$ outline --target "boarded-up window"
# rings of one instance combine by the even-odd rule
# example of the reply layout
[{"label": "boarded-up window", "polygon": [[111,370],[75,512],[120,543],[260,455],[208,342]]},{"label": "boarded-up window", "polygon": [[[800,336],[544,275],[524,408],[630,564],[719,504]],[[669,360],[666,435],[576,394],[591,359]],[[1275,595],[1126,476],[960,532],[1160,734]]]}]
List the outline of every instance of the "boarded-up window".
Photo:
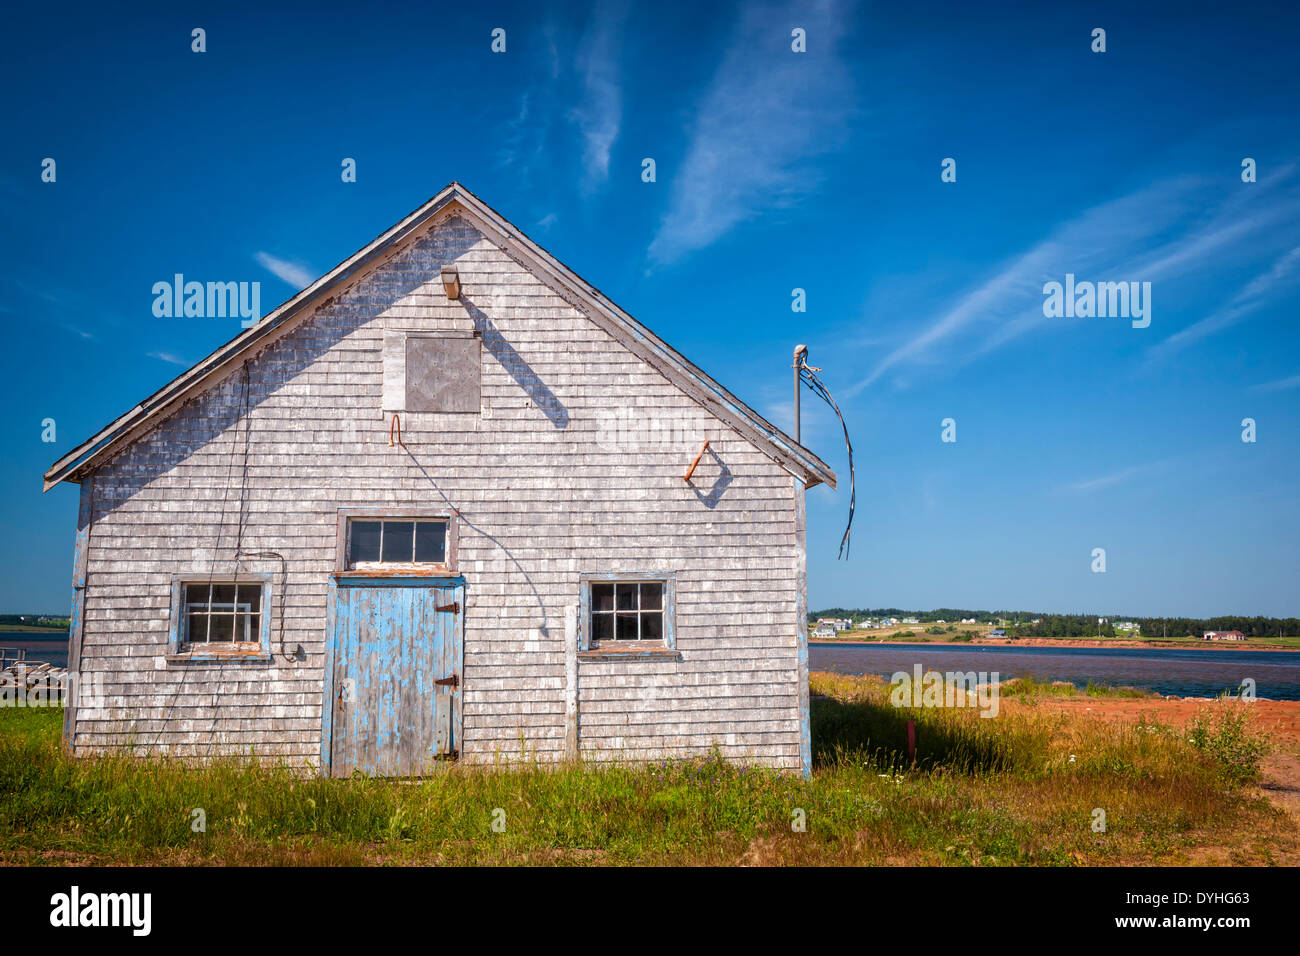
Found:
[{"label": "boarded-up window", "polygon": [[406,340],[406,410],[416,412],[452,412],[477,413],[480,409],[480,347],[478,339],[412,336]]},{"label": "boarded-up window", "polygon": [[385,336],[383,409],[389,411],[478,414],[481,406],[480,381],[481,350],[479,338],[465,335],[435,335],[390,330]]}]

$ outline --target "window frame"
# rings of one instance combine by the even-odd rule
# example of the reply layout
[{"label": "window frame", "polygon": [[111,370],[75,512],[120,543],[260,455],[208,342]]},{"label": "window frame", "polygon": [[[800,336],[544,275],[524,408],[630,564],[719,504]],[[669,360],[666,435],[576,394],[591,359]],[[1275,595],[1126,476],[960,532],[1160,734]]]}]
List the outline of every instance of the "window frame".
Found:
[{"label": "window frame", "polygon": [[[646,571],[642,572],[580,572],[580,595],[578,621],[578,650],[581,657],[590,659],[669,657],[679,659],[677,647],[675,618],[676,604],[676,571]],[[651,639],[594,641],[591,634],[591,620],[592,610],[591,589],[593,584],[619,584],[622,583],[658,583],[663,585],[663,641]]]},{"label": "window frame", "polygon": [[[200,572],[180,573],[172,575],[166,660],[173,662],[206,661],[271,661],[270,626],[275,606],[273,576],[270,572],[216,573]],[[187,584],[260,584],[262,593],[257,639],[252,641],[206,642],[191,643],[183,639],[186,615],[185,593]]]},{"label": "window frame", "polygon": [[[339,508],[337,514],[335,576],[394,577],[427,576],[444,576],[458,574],[458,513],[452,508],[407,508],[390,506],[382,507]],[[355,566],[350,559],[350,527],[353,520],[388,521],[443,521],[446,525],[443,562],[367,562]]]}]

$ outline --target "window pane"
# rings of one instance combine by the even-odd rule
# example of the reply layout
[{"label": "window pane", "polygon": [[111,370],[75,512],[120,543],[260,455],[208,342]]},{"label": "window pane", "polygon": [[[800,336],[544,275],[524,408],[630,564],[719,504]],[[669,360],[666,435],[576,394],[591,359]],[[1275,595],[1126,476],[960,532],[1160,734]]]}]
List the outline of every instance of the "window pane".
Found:
[{"label": "window pane", "polygon": [[641,621],[641,640],[663,640],[663,615],[659,613],[643,613],[640,615]]},{"label": "window pane", "polygon": [[415,562],[445,563],[446,527],[445,522],[417,522],[415,530]]},{"label": "window pane", "polygon": [[616,635],[616,640],[634,640],[638,639],[637,614],[617,614]]},{"label": "window pane", "polygon": [[260,612],[261,608],[262,584],[239,584],[236,601],[239,606],[239,610],[254,613]]},{"label": "window pane", "polygon": [[192,583],[185,585],[185,600],[187,605],[207,605],[209,597],[209,583]]},{"label": "window pane", "polygon": [[233,640],[234,634],[234,613],[218,613],[212,615],[210,624],[209,637],[209,642],[229,642]]},{"label": "window pane", "polygon": [[612,614],[592,614],[591,619],[591,628],[590,641],[595,642],[613,639],[613,625],[614,619]]},{"label": "window pane", "polygon": [[185,641],[191,643],[207,642],[208,615],[203,614],[192,614],[187,615],[187,631]]},{"label": "window pane", "polygon": [[644,610],[659,609],[663,608],[662,599],[663,584],[658,582],[640,584],[640,608]]},{"label": "window pane", "polygon": [[638,585],[634,583],[628,584],[619,583],[616,587],[617,609],[621,611],[629,610],[633,611],[637,609],[637,597]]},{"label": "window pane", "polygon": [[350,558],[352,563],[378,561],[380,556],[380,531],[381,523],[377,521],[351,521],[350,526],[351,535]]},{"label": "window pane", "polygon": [[591,588],[591,606],[593,611],[612,611],[614,607],[614,584],[602,584],[592,583]]},{"label": "window pane", "polygon": [[232,613],[234,609],[237,585],[233,584],[212,584],[212,595],[211,610],[215,612],[224,611]]},{"label": "window pane", "polygon": [[402,563],[410,563],[413,559],[413,541],[414,523],[409,521],[395,522],[387,520],[384,524],[381,561],[385,562]]}]

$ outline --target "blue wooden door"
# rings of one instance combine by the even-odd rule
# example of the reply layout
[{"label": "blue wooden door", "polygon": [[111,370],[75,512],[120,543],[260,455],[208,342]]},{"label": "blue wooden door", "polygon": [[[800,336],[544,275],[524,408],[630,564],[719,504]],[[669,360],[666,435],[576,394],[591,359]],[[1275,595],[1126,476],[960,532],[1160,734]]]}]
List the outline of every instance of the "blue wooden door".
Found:
[{"label": "blue wooden door", "polygon": [[455,755],[459,749],[461,685],[463,583],[452,580],[415,579],[378,583],[373,579],[339,580],[334,590],[333,669],[327,692],[332,698],[329,755],[332,776],[347,776],[356,771],[375,776],[417,776],[430,770],[438,759]]}]

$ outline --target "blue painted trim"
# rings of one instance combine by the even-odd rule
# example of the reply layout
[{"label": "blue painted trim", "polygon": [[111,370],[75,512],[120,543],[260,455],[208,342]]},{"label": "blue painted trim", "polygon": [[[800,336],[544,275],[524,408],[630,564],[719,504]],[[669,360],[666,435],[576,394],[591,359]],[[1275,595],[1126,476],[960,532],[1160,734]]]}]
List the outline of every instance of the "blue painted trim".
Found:
[{"label": "blue painted trim", "polygon": [[341,587],[456,587],[464,585],[465,579],[459,575],[446,576],[396,575],[375,576],[365,573],[356,574],[350,573],[340,573],[332,576],[332,584]]},{"label": "blue painted trim", "polygon": [[63,746],[71,753],[75,740],[78,699],[81,695],[82,679],[81,664],[85,609],[86,572],[93,513],[94,474],[84,479],[80,487],[78,518],[74,552],[73,593],[69,632],[68,668],[72,676],[67,685],[71,693],[66,693],[62,738]]},{"label": "blue painted trim", "polygon": [[[196,572],[187,574],[177,574],[172,576],[166,659],[171,663],[202,662],[263,662],[271,660],[270,637],[270,623],[274,613],[275,599],[272,574],[268,572],[244,573],[233,575],[218,575]],[[188,583],[249,583],[260,582],[262,586],[262,602],[259,617],[258,652],[246,652],[214,651],[201,645],[185,644],[180,640],[182,625],[182,609],[184,605],[184,585]]]},{"label": "blue painted trim", "polygon": [[327,777],[331,776],[332,762],[332,720],[334,712],[335,661],[336,655],[336,611],[337,585],[332,576],[327,583],[327,612],[325,637],[321,735],[320,744],[320,776]]},{"label": "blue painted trim", "polygon": [[800,760],[801,775],[806,779],[812,776],[811,709],[807,612],[807,529],[806,484],[796,475],[792,484],[795,518],[796,598],[797,689]]}]

